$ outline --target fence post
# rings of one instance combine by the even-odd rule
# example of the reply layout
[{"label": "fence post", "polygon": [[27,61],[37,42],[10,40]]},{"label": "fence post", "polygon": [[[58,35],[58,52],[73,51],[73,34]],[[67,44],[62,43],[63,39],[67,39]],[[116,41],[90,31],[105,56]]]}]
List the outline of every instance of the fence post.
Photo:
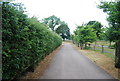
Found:
[{"label": "fence post", "polygon": [[104,53],[104,46],[102,44],[102,53]]},{"label": "fence post", "polygon": [[94,46],[94,51],[95,49],[95,44]]},{"label": "fence post", "polygon": [[118,69],[118,78],[120,81],[120,69]]}]

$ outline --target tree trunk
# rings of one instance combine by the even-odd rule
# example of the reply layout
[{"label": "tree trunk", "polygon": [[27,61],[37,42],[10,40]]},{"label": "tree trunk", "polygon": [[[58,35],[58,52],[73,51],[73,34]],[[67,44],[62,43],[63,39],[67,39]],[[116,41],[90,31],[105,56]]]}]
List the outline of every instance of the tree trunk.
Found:
[{"label": "tree trunk", "polygon": [[85,44],[85,50],[87,48],[87,44]]},{"label": "tree trunk", "polygon": [[118,78],[120,81],[120,67],[118,70]]},{"label": "tree trunk", "polygon": [[111,41],[109,41],[110,44],[109,45],[111,48]]},{"label": "tree trunk", "polygon": [[76,45],[77,47],[77,43],[76,41]]},{"label": "tree trunk", "polygon": [[120,68],[120,41],[118,41],[117,43],[116,41],[116,45],[115,56],[115,66],[116,68]]},{"label": "tree trunk", "polygon": [[79,48],[79,44],[78,42],[78,46]]},{"label": "tree trunk", "polygon": [[109,47],[107,48],[112,48],[111,45],[111,41],[109,41]]},{"label": "tree trunk", "polygon": [[95,46],[97,43],[97,41],[95,41]]},{"label": "tree trunk", "polygon": [[73,44],[75,44],[74,41],[75,40],[72,40]]},{"label": "tree trunk", "polygon": [[83,49],[83,45],[84,44],[80,43],[81,51]]}]

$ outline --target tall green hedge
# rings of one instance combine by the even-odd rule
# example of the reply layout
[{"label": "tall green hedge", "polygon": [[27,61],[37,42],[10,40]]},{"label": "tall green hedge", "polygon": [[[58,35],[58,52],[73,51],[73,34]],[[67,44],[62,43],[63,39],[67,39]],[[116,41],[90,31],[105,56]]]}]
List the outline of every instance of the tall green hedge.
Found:
[{"label": "tall green hedge", "polygon": [[45,25],[41,24],[36,18],[28,18],[27,15],[24,14],[24,10],[23,9],[20,5],[11,3],[4,2],[3,4],[2,2],[2,34],[3,46],[2,57],[3,67],[2,65],[3,73],[3,79],[11,79],[15,78],[18,74],[20,74],[26,70],[29,67],[36,64],[37,62],[42,60],[42,59],[56,48],[61,45],[62,41],[61,37],[52,31],[48,29]]}]

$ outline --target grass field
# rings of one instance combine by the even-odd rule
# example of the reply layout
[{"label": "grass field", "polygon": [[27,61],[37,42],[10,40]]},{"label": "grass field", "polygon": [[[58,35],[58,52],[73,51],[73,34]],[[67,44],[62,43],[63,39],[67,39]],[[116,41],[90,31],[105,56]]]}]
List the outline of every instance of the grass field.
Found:
[{"label": "grass field", "polygon": [[[96,43],[97,45],[101,45],[108,46],[110,45],[110,42],[108,41],[97,41]],[[114,45],[116,43],[112,42],[111,41],[111,45]],[[96,44],[95,43],[96,42],[92,43],[92,44]]]},{"label": "grass field", "polygon": [[[101,50],[94,50],[95,52],[98,52],[98,53],[104,54],[104,55],[113,59],[115,58],[114,54],[111,53],[107,53],[107,52],[101,53]],[[92,49],[93,50],[93,49]]]},{"label": "grass field", "polygon": [[[97,40],[96,45],[100,45],[98,46],[96,46],[95,49],[96,52],[99,52],[107,56],[112,58],[113,60],[114,58],[115,49],[111,49],[107,47],[104,47],[103,50],[104,48],[104,53],[102,53],[102,49],[102,45],[107,46],[109,46],[109,41],[98,41]],[[94,46],[92,46],[96,43],[94,43],[92,43],[91,47],[93,51],[94,49],[93,50]],[[116,43],[112,42],[111,45],[114,45]]]}]

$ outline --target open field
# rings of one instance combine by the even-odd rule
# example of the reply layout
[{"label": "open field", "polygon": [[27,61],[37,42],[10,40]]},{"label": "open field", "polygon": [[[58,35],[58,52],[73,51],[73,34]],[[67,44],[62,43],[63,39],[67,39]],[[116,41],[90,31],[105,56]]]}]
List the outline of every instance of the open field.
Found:
[{"label": "open field", "polygon": [[111,49],[107,47],[104,47],[103,49],[103,53],[102,51],[102,47],[96,46],[94,50],[94,46],[91,46],[91,50],[98,52],[105,55],[114,59],[115,53],[115,49]]},{"label": "open field", "polygon": [[[96,43],[97,45],[101,45],[108,46],[110,45],[110,42],[108,41],[97,41]],[[111,45],[114,45],[116,43],[112,42],[111,41]],[[96,42],[92,43],[92,44],[96,44],[95,43]]]},{"label": "open field", "polygon": [[[97,41],[95,46],[95,43],[91,43],[91,50],[93,50],[97,52],[101,53],[107,56],[112,58],[113,59],[114,59],[115,51],[115,49],[111,49],[107,46],[109,46],[109,41]],[[114,45],[116,43],[112,42],[111,45]],[[103,49],[102,47],[103,44]]]}]

